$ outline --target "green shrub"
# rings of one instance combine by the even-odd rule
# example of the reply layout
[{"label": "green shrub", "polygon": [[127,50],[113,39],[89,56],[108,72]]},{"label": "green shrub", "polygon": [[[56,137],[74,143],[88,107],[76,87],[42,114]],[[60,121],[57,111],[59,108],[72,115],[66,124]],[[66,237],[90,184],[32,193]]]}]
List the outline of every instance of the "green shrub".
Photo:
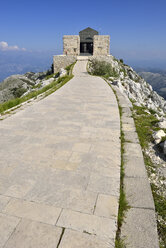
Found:
[{"label": "green shrub", "polygon": [[149,111],[152,115],[156,114],[156,111],[152,109],[149,109]]},{"label": "green shrub", "polygon": [[39,84],[33,86],[32,88],[35,89],[40,88],[42,84],[41,83],[37,83]]},{"label": "green shrub", "polygon": [[55,78],[59,77],[59,72],[55,73],[56,74],[53,73],[45,76],[44,80],[47,80],[53,77]]},{"label": "green shrub", "polygon": [[147,148],[149,143],[149,142],[153,142],[152,136],[153,130],[154,132],[157,128],[157,126],[156,126],[158,122],[157,118],[152,114],[148,114],[145,107],[141,107],[134,105],[133,106],[133,110],[136,112],[133,114],[133,118],[134,116],[137,131],[142,148]]},{"label": "green shrub", "polygon": [[26,91],[26,89],[24,88],[17,88],[13,90],[13,94],[15,98],[18,98],[22,96]]},{"label": "green shrub", "polygon": [[99,76],[103,76],[107,78],[110,77],[118,77],[118,73],[115,70],[111,65],[111,64],[104,61],[93,60],[90,65],[92,70],[91,73],[93,75]]},{"label": "green shrub", "polygon": [[163,138],[162,136],[161,142],[162,142],[166,141],[166,136],[164,136]]},{"label": "green shrub", "polygon": [[75,62],[71,64],[65,68],[67,71],[67,75],[70,75],[72,72],[74,66],[76,62]]}]

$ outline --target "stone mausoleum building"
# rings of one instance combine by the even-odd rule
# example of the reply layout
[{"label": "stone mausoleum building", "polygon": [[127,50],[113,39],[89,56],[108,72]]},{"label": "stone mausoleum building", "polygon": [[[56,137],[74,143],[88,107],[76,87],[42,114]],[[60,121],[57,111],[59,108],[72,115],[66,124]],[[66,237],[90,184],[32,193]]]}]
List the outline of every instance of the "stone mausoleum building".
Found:
[{"label": "stone mausoleum building", "polygon": [[110,36],[108,35],[99,35],[98,31],[95,30],[89,27],[79,32],[79,35],[64,35],[63,38],[63,55],[54,56],[54,72],[57,72],[60,68],[64,68],[70,64],[77,60],[77,56],[108,56],[110,53]]},{"label": "stone mausoleum building", "polygon": [[95,30],[88,27],[88,28],[85,29],[79,32],[79,35],[64,35],[63,40],[63,54],[66,55],[92,55],[109,55],[110,51],[110,36],[108,35],[99,35],[98,31]]}]

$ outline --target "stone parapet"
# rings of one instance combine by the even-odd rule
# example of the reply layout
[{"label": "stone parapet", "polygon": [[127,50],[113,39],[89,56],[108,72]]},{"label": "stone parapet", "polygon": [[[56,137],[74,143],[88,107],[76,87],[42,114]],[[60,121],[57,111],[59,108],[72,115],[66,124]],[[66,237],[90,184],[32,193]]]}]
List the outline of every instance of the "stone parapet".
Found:
[{"label": "stone parapet", "polygon": [[77,60],[77,56],[65,55],[56,55],[53,57],[54,73],[59,72],[59,71],[61,68],[65,68],[76,61]]}]

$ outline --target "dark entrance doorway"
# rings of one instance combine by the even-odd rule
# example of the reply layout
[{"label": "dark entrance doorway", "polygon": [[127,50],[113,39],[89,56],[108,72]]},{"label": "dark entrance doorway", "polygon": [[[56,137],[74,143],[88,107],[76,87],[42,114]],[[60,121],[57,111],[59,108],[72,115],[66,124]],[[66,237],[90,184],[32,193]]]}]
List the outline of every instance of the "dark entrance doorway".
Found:
[{"label": "dark entrance doorway", "polygon": [[80,38],[80,55],[93,55],[93,39],[94,35],[98,35],[98,32],[97,31],[90,28],[87,28],[79,32]]},{"label": "dark entrance doorway", "polygon": [[80,44],[80,53],[84,53],[82,54],[86,53],[87,55],[87,53],[92,55],[93,53],[93,42],[88,43],[82,42]]}]

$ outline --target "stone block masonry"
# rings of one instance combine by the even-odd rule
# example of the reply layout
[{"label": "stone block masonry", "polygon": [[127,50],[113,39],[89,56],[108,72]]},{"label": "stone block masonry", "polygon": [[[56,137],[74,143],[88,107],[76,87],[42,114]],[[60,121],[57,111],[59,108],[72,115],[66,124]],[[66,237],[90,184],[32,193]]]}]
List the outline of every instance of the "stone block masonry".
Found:
[{"label": "stone block masonry", "polygon": [[90,28],[87,28],[87,29],[80,31],[80,35],[64,35],[63,38],[63,54],[66,55],[71,55],[75,56],[82,55],[102,55],[106,56],[110,54],[110,36],[108,35],[98,35],[98,33],[97,31]]},{"label": "stone block masonry", "polygon": [[53,57],[54,73],[58,72],[61,68],[65,68],[76,61],[77,60],[77,56],[71,56],[73,55],[68,56],[64,55],[57,55]]},{"label": "stone block masonry", "polygon": [[66,55],[79,55],[80,53],[80,39],[79,35],[64,35],[63,38],[63,54]]},{"label": "stone block masonry", "polygon": [[94,38],[94,48],[93,55],[109,55],[110,53],[110,36],[108,35],[95,35]]}]

